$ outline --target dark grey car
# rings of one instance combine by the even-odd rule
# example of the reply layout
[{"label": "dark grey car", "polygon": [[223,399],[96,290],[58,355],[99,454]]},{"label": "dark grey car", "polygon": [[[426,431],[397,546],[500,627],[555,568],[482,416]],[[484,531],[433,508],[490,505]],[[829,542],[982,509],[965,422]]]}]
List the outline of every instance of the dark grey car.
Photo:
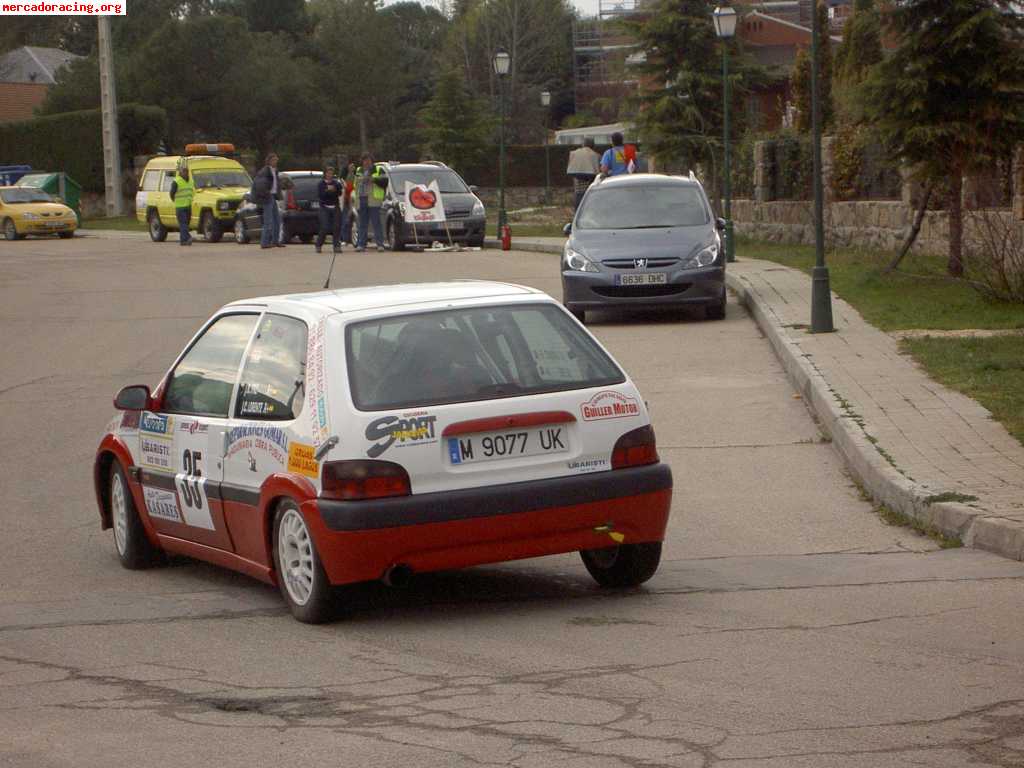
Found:
[{"label": "dark grey car", "polygon": [[[486,222],[485,207],[475,193],[475,187],[468,186],[457,172],[440,162],[431,161],[417,164],[390,164],[386,166],[389,183],[381,214],[386,244],[393,250],[401,250],[411,245],[430,246],[433,241],[451,241],[479,247],[483,245]],[[405,221],[403,213],[406,180],[415,184],[427,184],[436,180],[442,196],[447,223],[412,224]]]},{"label": "dark grey car", "polygon": [[703,306],[707,319],[723,319],[726,311],[725,256],[720,233],[725,221],[714,219],[708,199],[697,178],[651,174],[632,174],[602,179],[590,187],[566,232],[569,236],[561,262],[564,305],[583,322],[586,310],[612,307]]}]

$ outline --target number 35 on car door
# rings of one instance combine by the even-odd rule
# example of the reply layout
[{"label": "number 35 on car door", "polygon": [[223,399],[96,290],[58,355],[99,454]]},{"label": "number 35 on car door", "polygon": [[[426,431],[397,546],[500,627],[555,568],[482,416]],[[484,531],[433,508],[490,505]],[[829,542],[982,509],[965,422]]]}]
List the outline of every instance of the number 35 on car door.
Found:
[{"label": "number 35 on car door", "polygon": [[175,475],[175,482],[180,504],[180,508],[186,524],[210,530],[215,528],[210,510],[203,467],[204,458],[203,452],[185,448],[182,454],[180,467],[184,470]]}]

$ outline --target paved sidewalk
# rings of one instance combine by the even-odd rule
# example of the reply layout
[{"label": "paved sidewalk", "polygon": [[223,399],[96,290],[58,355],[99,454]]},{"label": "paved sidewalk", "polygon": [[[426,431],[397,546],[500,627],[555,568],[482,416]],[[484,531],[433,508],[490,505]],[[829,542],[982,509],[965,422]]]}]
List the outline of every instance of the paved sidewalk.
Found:
[{"label": "paved sidewalk", "polygon": [[[750,311],[775,350],[795,387],[802,393],[851,472],[875,500],[962,538],[965,544],[1024,561],[1024,448],[980,404],[933,381],[907,356],[900,354],[898,340],[866,323],[849,304],[833,296],[835,334],[809,334],[811,282],[807,274],[770,262],[743,258],[728,268],[728,284]],[[564,238],[520,238],[513,240],[516,249],[561,253]]]}]

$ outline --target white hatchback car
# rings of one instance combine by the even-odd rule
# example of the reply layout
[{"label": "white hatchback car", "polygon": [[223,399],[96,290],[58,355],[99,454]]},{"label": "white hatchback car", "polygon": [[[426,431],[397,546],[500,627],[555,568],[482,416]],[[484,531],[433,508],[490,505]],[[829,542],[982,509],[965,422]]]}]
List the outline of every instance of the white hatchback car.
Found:
[{"label": "white hatchback car", "polygon": [[448,283],[385,286],[243,300],[222,307],[195,335],[152,394],[147,386],[126,386],[115,399],[116,414],[98,448],[94,477],[103,528],[113,528],[118,556],[128,569],[152,565],[169,552],[197,557],[276,584],[296,618],[315,623],[333,615],[332,586],[380,578],[391,584],[420,573],[579,550],[592,576],[603,586],[632,586],[650,579],[658,565],[671,502],[672,471],[660,462],[645,403],[631,380],[587,330],[546,294],[518,285],[460,280]]}]

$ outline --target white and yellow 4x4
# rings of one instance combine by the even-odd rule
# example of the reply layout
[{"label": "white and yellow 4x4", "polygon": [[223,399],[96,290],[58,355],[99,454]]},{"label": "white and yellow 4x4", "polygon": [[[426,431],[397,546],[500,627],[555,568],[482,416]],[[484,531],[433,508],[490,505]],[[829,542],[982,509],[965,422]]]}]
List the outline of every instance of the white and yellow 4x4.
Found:
[{"label": "white and yellow 4x4", "polygon": [[195,184],[190,226],[210,242],[218,242],[225,231],[232,231],[236,213],[243,196],[251,188],[251,178],[240,163],[228,157],[209,154],[198,154],[198,152],[233,152],[233,146],[224,144],[210,145],[188,145],[184,156],[160,156],[149,160],[141,177],[136,197],[136,218],[147,225],[151,239],[158,242],[165,240],[169,231],[178,231],[174,204],[169,195],[170,187],[180,163],[188,167]]}]

